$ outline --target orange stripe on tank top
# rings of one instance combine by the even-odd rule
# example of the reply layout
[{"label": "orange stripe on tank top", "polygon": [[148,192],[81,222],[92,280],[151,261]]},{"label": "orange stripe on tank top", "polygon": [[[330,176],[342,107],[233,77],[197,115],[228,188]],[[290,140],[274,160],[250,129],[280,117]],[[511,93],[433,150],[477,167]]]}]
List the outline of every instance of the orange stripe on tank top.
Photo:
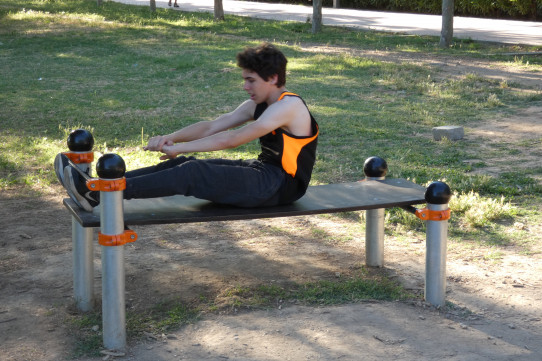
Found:
[{"label": "orange stripe on tank top", "polygon": [[300,153],[303,147],[314,140],[316,138],[317,134],[309,138],[298,139],[290,137],[283,133],[283,142],[284,146],[282,160],[282,166],[285,171],[294,178],[297,171],[297,160]]},{"label": "orange stripe on tank top", "polygon": [[285,96],[290,95],[294,96],[298,96],[297,94],[290,92],[282,92],[277,101],[279,101],[283,99],[284,97]]},{"label": "orange stripe on tank top", "polygon": [[[282,166],[286,173],[294,177],[297,171],[297,159],[303,147],[312,141],[317,137],[318,133],[312,137],[308,138],[299,139],[290,137],[283,133],[283,147]],[[297,94],[290,92],[283,92],[278,99],[278,101],[282,100],[286,96],[290,95],[294,96],[298,96]]]}]

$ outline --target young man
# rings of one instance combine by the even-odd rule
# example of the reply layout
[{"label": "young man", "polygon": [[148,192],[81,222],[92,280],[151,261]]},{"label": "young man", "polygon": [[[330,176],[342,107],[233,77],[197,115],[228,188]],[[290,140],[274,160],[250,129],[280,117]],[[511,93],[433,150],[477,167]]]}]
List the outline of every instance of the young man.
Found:
[{"label": "young man", "polygon": [[[303,100],[298,95],[288,92],[285,87],[287,58],[272,45],[266,43],[254,48],[248,48],[237,55],[237,62],[242,71],[244,89],[250,97],[233,111],[223,115],[212,121],[204,121],[193,124],[170,134],[151,138],[144,150],[164,153],[160,158],[165,161],[153,166],[126,172],[126,188],[124,192],[124,199],[161,197],[179,194],[209,200],[217,203],[245,207],[268,206],[291,203],[304,195],[310,180],[315,158],[318,133],[318,126]],[[99,203],[99,193],[88,191],[85,185],[85,174],[73,167],[65,160],[54,163],[56,171],[71,197],[83,208],[89,211]],[[198,159],[179,155],[186,153],[205,152],[233,148],[259,138],[262,150],[257,160]]]}]

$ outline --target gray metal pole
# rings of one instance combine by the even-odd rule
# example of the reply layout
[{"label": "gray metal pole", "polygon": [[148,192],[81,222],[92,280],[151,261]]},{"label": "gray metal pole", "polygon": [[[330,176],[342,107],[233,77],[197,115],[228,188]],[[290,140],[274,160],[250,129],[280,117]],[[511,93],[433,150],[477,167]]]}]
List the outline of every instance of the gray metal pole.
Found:
[{"label": "gray metal pole", "polygon": [[[94,262],[93,228],[84,228],[72,215],[72,248],[73,270],[73,277],[74,297],[76,308],[81,311],[86,312],[93,310],[94,300]],[[90,163],[78,163],[77,167],[88,174],[90,174]]]},{"label": "gray metal pole", "polygon": [[420,210],[420,219],[426,219],[427,232],[426,237],[426,258],[425,281],[425,300],[435,306],[445,306],[447,242],[449,210],[448,204],[451,197],[452,193],[448,185],[442,182],[433,182],[428,187],[425,194],[425,199],[427,202],[427,206],[426,210]]},{"label": "gray metal pole", "polygon": [[[101,241],[102,236],[122,236],[124,232],[123,207],[123,188],[118,188],[100,192],[100,217],[101,233],[99,237],[101,246],[102,262],[102,306],[103,340],[105,348],[113,350],[124,350],[126,346],[125,287],[124,248],[123,243],[110,245],[106,245]],[[111,182],[123,179],[125,170],[124,160],[115,154],[106,154],[97,161],[97,172],[101,180]]]},{"label": "gray metal pole", "polygon": [[[125,280],[124,257],[124,245],[119,246],[101,246],[102,258],[102,304],[103,338],[104,346],[108,349],[123,350],[126,345],[125,314]],[[105,235],[118,235],[123,233],[124,227],[122,203],[122,191],[114,192],[101,192],[100,197],[101,215],[100,213],[101,229],[101,233]]]},{"label": "gray metal pole", "polygon": [[[427,223],[426,246],[425,292],[425,297],[426,301],[435,306],[442,306],[445,304],[446,280],[447,237],[448,225],[448,220],[440,221],[429,221]],[[448,209],[448,204],[427,204],[428,210],[441,211]]]},{"label": "gray metal pole", "polygon": [[83,227],[72,215],[72,248],[73,270],[73,281],[75,305],[78,310],[85,312],[91,311],[94,304],[94,269],[93,256],[94,252],[93,241],[93,228],[89,228]]},{"label": "gray metal pole", "polygon": [[373,267],[382,267],[384,258],[384,230],[385,226],[384,222],[385,216],[385,209],[366,210],[366,238],[365,242],[366,250],[366,265]]},{"label": "gray metal pole", "polygon": [[[85,312],[92,311],[94,304],[94,262],[93,229],[83,227],[72,215],[72,259],[74,298],[76,308],[81,311]],[[70,151],[66,154],[74,163],[79,169],[91,176],[91,166],[94,156],[92,149],[95,140],[89,131],[82,129],[76,129],[69,134],[67,140],[67,145]]]},{"label": "gray metal pole", "polygon": [[[366,258],[366,265],[372,267],[382,267],[384,262],[384,251],[385,209],[366,210],[366,231],[365,236]],[[364,172],[366,176],[366,181],[383,180],[387,172],[387,163],[382,158],[376,157],[369,157],[364,164]]]}]

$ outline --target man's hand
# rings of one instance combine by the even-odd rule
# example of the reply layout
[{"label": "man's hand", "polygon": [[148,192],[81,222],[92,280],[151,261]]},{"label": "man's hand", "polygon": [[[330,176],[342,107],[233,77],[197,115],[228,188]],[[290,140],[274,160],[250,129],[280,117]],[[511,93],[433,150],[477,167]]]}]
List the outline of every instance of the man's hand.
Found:
[{"label": "man's hand", "polygon": [[174,150],[173,148],[174,148],[173,144],[165,144],[162,148],[161,152],[165,154],[160,157],[160,160],[164,160],[173,159],[177,157],[180,153]]},{"label": "man's hand", "polygon": [[156,136],[151,138],[150,138],[147,145],[143,149],[147,151],[162,151],[162,150],[165,145],[170,146],[174,144],[171,140],[169,140],[164,136]]}]

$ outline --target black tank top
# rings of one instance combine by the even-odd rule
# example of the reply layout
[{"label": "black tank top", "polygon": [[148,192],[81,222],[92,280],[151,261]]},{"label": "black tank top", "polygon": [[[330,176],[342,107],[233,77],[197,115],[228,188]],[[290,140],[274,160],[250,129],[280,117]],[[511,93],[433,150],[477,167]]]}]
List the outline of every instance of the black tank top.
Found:
[{"label": "black tank top", "polygon": [[[261,137],[260,142],[262,151],[258,158],[262,162],[274,165],[283,169],[289,176],[286,177],[286,181],[280,192],[280,204],[290,203],[302,197],[305,193],[310,181],[312,172],[316,157],[317,140],[319,133],[318,125],[309,110],[311,122],[312,136],[296,136],[287,132],[281,128],[279,128]],[[266,102],[257,105],[254,115],[254,119],[258,119],[268,106]],[[295,96],[300,98],[304,102],[297,94],[287,92],[283,92],[277,101],[281,100],[286,96]]]}]

